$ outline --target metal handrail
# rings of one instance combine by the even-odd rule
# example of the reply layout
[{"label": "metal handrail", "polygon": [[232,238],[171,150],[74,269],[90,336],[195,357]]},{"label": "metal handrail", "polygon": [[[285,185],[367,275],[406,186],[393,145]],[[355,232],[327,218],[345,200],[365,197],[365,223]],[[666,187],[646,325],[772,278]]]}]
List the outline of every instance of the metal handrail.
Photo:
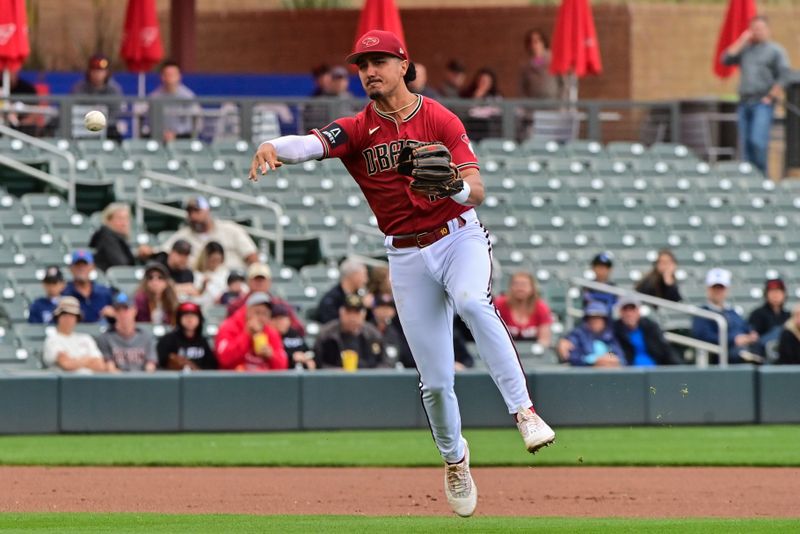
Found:
[{"label": "metal handrail", "polygon": [[19,140],[30,145],[63,158],[67,161],[68,173],[68,177],[67,196],[68,205],[73,208],[75,207],[76,186],[76,161],[74,155],[67,150],[60,149],[57,146],[4,125],[0,123],[0,134]]},{"label": "metal handrail", "polygon": [[275,259],[279,264],[283,264],[284,256],[284,236],[281,221],[284,215],[282,206],[264,197],[254,197],[185,179],[176,177],[153,171],[144,171],[137,183],[136,196],[136,220],[139,227],[143,226],[145,209],[156,211],[181,218],[185,217],[185,211],[153,201],[145,198],[142,183],[142,178],[196,190],[199,193],[204,193],[267,209],[276,214],[275,232],[262,229],[259,217],[253,220],[254,227],[244,227],[249,234],[256,237],[275,241]]},{"label": "metal handrail", "polygon": [[[599,282],[577,278],[571,278],[569,289],[578,288],[585,288],[620,296],[632,296],[643,303],[670,310],[715,321],[718,327],[720,343],[716,344],[706,342],[671,332],[665,332],[665,338],[669,341],[719,355],[719,366],[724,368],[728,366],[729,357],[728,336],[728,327],[727,322],[721,314],[689,304],[680,303]],[[572,307],[570,292],[569,290],[565,298],[566,304],[567,324],[568,328],[572,327],[571,321],[575,317],[580,317],[584,314],[582,309]],[[700,367],[705,367],[708,362],[697,359],[696,363]]]},{"label": "metal handrail", "polygon": [[25,163],[10,157],[0,154],[0,165],[8,167],[34,178],[45,182],[61,189],[69,190],[70,186],[69,182],[56,176],[43,171]]}]

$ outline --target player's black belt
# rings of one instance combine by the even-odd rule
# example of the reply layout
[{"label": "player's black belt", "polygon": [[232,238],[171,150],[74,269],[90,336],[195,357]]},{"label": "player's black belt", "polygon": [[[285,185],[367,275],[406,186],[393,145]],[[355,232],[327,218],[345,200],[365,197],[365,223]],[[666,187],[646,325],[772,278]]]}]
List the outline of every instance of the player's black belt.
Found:
[{"label": "player's black belt", "polygon": [[[408,248],[413,247],[424,248],[447,236],[451,233],[448,224],[445,224],[432,230],[416,234],[412,234],[405,236],[397,236],[392,239],[392,245],[396,248]],[[459,229],[466,224],[466,220],[460,216],[457,219]]]}]

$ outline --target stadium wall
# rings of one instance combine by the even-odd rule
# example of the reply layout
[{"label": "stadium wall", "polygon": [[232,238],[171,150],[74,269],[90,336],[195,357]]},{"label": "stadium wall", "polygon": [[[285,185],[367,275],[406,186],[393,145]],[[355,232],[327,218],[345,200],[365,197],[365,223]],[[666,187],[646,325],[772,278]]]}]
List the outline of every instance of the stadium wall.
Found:
[{"label": "stadium wall", "polygon": [[[228,372],[135,374],[104,376],[87,376],[40,373],[0,376],[0,434],[138,432],[315,430],[319,429],[426,428],[427,421],[419,399],[418,378],[415,372],[386,370],[352,375],[328,370],[311,373],[245,374]],[[539,370],[528,374],[528,383],[538,410],[555,426],[800,423],[800,368],[791,366],[755,368],[742,366],[728,369],[662,368],[651,369],[637,368],[614,370],[572,369]],[[483,372],[457,373],[456,384],[464,427],[507,427],[511,419],[490,376]]]}]

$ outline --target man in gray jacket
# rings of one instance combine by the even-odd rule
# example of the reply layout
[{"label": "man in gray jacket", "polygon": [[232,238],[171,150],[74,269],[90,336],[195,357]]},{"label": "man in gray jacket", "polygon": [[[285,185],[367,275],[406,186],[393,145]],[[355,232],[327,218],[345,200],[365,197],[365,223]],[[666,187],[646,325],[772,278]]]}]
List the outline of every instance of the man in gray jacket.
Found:
[{"label": "man in gray jacket", "polygon": [[740,76],[739,93],[740,100],[738,109],[740,142],[746,160],[766,174],[768,148],[774,105],[781,93],[781,88],[785,84],[790,67],[787,54],[782,47],[770,39],[770,31],[766,18],[762,16],[752,18],[749,28],[723,53],[722,63],[726,65],[739,65],[741,70]]}]

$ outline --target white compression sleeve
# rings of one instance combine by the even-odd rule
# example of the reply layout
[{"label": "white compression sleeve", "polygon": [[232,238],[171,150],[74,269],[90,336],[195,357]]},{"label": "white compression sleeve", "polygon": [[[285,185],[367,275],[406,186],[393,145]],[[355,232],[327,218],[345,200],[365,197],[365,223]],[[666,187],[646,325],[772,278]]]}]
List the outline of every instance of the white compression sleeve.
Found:
[{"label": "white compression sleeve", "polygon": [[280,162],[291,164],[298,163],[322,157],[324,153],[324,148],[321,141],[314,135],[309,134],[302,136],[294,135],[284,136],[264,142],[272,144],[275,148]]}]

